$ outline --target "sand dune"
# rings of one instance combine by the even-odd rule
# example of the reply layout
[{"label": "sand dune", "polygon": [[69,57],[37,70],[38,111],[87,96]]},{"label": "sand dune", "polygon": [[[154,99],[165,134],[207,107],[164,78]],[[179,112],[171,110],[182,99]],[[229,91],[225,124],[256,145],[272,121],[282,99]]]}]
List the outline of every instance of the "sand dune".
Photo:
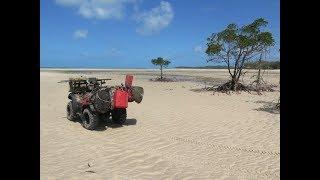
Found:
[{"label": "sand dune", "polygon": [[[191,89],[203,87],[202,84],[188,81],[164,83],[158,82],[150,82],[149,78],[153,77],[155,72],[140,70],[133,71],[127,70],[119,70],[115,71],[70,73],[51,71],[40,71],[40,78],[40,109],[41,179],[280,179],[280,115],[263,108],[269,103],[276,102],[279,96],[279,92],[267,92],[262,95],[244,93],[227,95],[218,93],[214,95],[210,92],[201,93],[190,91]],[[121,127],[109,126],[102,126],[98,131],[87,131],[79,123],[66,120],[65,108],[68,101],[67,96],[68,84],[59,84],[58,81],[81,75],[88,76],[111,77],[110,85],[123,83],[125,73],[135,74],[134,84],[145,88],[144,101],[140,104],[130,103],[128,110],[128,121]],[[227,72],[223,70],[174,70],[166,72],[171,75],[183,75],[226,79]],[[276,85],[279,81],[279,71],[270,71],[265,74],[265,80]],[[245,81],[250,81],[250,72]]]}]

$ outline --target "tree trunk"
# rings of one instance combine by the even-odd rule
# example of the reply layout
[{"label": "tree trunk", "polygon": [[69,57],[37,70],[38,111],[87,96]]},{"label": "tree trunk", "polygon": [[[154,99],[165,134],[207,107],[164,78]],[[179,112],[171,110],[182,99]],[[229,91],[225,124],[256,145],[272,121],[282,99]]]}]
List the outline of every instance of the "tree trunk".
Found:
[{"label": "tree trunk", "polygon": [[238,82],[240,77],[241,77],[243,68],[244,68],[244,63],[246,59],[246,54],[245,54],[242,59],[241,62],[240,67],[238,67],[238,72],[236,80],[237,83],[235,84],[237,85]]},{"label": "tree trunk", "polygon": [[160,68],[161,72],[160,79],[163,79],[163,71],[162,73],[163,68],[161,64]]},{"label": "tree trunk", "polygon": [[238,82],[236,76],[233,76],[231,80],[231,90],[236,91],[237,89]]},{"label": "tree trunk", "polygon": [[261,73],[261,68],[259,67],[257,78],[257,85],[259,86],[260,85]]},{"label": "tree trunk", "polygon": [[257,83],[257,87],[258,86],[260,85],[261,75],[261,68],[262,56],[262,52],[260,55],[258,67]]}]

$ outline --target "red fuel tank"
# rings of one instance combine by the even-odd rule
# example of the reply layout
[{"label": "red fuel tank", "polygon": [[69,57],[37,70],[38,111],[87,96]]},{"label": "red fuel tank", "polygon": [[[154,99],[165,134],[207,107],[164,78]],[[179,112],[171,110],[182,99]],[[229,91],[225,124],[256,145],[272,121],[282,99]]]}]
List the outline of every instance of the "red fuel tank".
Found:
[{"label": "red fuel tank", "polygon": [[128,106],[128,93],[125,91],[121,89],[117,89],[116,91],[115,89],[114,96],[114,108],[127,108]]}]

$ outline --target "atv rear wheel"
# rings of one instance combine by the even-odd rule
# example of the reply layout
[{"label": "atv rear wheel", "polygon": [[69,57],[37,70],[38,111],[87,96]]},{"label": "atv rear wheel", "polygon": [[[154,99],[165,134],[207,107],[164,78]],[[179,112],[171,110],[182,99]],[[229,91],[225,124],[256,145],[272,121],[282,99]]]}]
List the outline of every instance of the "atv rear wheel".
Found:
[{"label": "atv rear wheel", "polygon": [[73,106],[72,102],[70,101],[67,105],[66,112],[67,110],[67,119],[71,121],[75,121],[77,117],[77,115]]},{"label": "atv rear wheel", "polygon": [[112,112],[112,119],[115,123],[120,124],[122,125],[126,120],[127,115],[126,110],[125,108],[116,108],[118,109],[114,109]]},{"label": "atv rear wheel", "polygon": [[99,119],[105,122],[107,122],[109,120],[110,116],[110,112],[106,112],[108,113],[103,113],[99,114]]},{"label": "atv rear wheel", "polygon": [[93,130],[97,128],[99,121],[98,115],[97,114],[93,112],[88,109],[86,109],[83,111],[82,120],[82,126],[87,129],[89,130]]}]

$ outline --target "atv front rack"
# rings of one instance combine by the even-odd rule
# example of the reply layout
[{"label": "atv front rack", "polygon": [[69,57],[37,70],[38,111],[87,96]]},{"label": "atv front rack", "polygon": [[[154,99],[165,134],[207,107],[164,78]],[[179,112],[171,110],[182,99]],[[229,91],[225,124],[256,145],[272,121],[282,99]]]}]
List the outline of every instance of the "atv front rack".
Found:
[{"label": "atv front rack", "polygon": [[96,87],[99,87],[106,83],[106,81],[111,80],[106,78],[107,79],[89,78],[71,78],[68,80],[59,81],[58,83],[68,82],[69,84],[69,92],[76,93],[81,93],[90,91]]}]

